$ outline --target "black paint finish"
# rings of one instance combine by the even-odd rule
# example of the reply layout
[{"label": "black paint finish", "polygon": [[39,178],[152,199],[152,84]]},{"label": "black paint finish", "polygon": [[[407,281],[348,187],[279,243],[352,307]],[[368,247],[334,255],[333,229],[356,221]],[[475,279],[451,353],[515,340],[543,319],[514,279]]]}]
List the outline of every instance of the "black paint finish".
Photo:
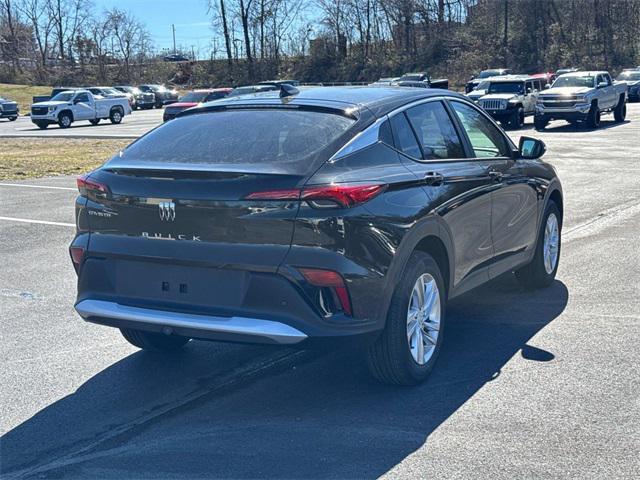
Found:
[{"label": "black paint finish", "polygon": [[[436,257],[447,282],[449,299],[505,272],[526,264],[532,257],[543,207],[551,197],[562,206],[562,190],[553,168],[540,160],[523,160],[504,132],[500,131],[513,150],[510,157],[473,158],[473,150],[452,109],[447,107],[464,147],[464,158],[425,160],[408,156],[397,148],[388,130],[381,129],[380,139],[337,159],[332,158],[341,146],[379,120],[398,114],[409,104],[431,101],[446,102],[451,98],[477,108],[457,94],[448,91],[402,88],[314,88],[286,100],[267,94],[222,100],[182,114],[166,125],[179,129],[181,117],[195,115],[203,122],[223,108],[318,108],[358,119],[337,145],[332,144],[316,158],[310,172],[279,174],[262,165],[217,169],[215,165],[144,165],[119,155],[91,174],[89,180],[107,186],[107,193],[91,191],[76,202],[78,234],[72,245],[88,249],[79,273],[78,300],[97,299],[150,308],[277,320],[294,326],[313,338],[373,334],[383,329],[390,299],[409,256],[416,248],[428,250]],[[385,191],[369,201],[349,208],[314,204],[294,198],[282,200],[245,200],[250,193],[342,183],[377,183],[386,185]],[[338,271],[345,280],[353,306],[352,317],[339,312],[329,315],[320,307],[318,289],[306,282],[298,269],[306,267]],[[175,221],[163,221],[158,214],[161,201],[174,203]],[[162,135],[163,125],[153,135]]]}]

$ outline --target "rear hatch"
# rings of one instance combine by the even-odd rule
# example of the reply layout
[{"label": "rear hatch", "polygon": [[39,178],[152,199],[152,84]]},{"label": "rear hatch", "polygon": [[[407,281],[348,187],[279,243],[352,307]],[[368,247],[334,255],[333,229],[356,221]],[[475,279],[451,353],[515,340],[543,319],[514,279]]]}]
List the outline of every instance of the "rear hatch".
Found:
[{"label": "rear hatch", "polygon": [[[299,202],[299,191],[308,177],[344,140],[354,120],[336,114],[287,110],[243,110],[193,114],[179,118],[152,131],[86,178],[80,192],[88,199],[81,222],[90,233],[87,259],[81,273],[80,295],[125,297],[129,303],[142,303],[160,300],[175,303],[186,302],[192,307],[217,305],[233,309],[240,304],[254,274],[275,273],[290,248]],[[281,192],[276,201],[268,198],[271,191]],[[260,200],[247,198],[259,192]],[[92,275],[85,275],[87,269],[93,269]],[[292,193],[282,198],[282,191]]]}]

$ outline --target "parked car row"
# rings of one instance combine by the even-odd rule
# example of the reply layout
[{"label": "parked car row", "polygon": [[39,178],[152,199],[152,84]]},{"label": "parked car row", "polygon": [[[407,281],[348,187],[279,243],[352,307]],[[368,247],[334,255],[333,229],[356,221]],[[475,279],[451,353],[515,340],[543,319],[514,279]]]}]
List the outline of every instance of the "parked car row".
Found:
[{"label": "parked car row", "polygon": [[47,96],[33,96],[33,104],[48,101],[61,92],[80,90],[87,90],[94,94],[106,98],[126,97],[129,102],[131,109],[135,110],[139,108],[144,109],[159,108],[177,101],[179,96],[177,91],[158,84],[145,84],[137,87],[126,85],[120,85],[112,87],[106,86],[70,87],[56,87],[52,89],[51,95]]},{"label": "parked car row", "polygon": [[[531,75],[513,75],[506,69],[485,70],[479,75],[482,79],[473,79],[467,85],[467,96],[482,107],[495,119],[504,125],[514,128],[522,128],[526,116],[534,116],[535,129],[542,130],[553,120],[565,120],[572,124],[583,124],[591,128],[598,128],[602,114],[613,114],[616,122],[624,121],[626,114],[626,103],[628,99],[638,100],[640,92],[640,69],[624,69],[615,82],[607,71],[580,71],[574,68],[559,69],[558,71]],[[488,72],[496,73],[496,75],[487,77]]]},{"label": "parked car row", "polygon": [[430,88],[436,88],[449,89],[449,83],[448,79],[432,79],[427,72],[416,72],[414,73],[406,73],[399,77],[384,77],[368,85],[371,86],[400,86],[407,87]]},{"label": "parked car row", "polygon": [[227,87],[223,88],[203,89],[191,91],[165,109],[163,116],[163,121],[167,121],[173,119],[176,115],[184,110],[197,106],[203,103],[220,99],[229,96],[239,96],[278,90],[284,85],[289,85],[294,87],[299,85],[299,81],[288,79],[283,80],[269,80],[260,82],[254,85],[241,86],[234,88]]},{"label": "parked car row", "polygon": [[93,93],[89,90],[81,89],[61,91],[48,101],[35,103],[31,107],[31,121],[41,129],[45,129],[52,124],[57,124],[62,128],[68,128],[76,121],[88,121],[93,125],[97,125],[102,119],[108,119],[114,124],[119,124],[125,115],[130,114],[132,110],[127,98],[116,96],[106,97],[102,95]]}]

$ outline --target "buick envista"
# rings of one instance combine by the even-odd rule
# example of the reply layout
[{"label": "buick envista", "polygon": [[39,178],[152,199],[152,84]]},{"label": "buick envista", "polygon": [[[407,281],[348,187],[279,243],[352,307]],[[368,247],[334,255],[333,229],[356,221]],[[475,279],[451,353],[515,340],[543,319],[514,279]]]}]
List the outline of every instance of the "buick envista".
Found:
[{"label": "buick envista", "polygon": [[99,168],[77,180],[80,194],[76,201],[77,232],[69,251],[78,276],[77,312],[87,321],[119,328],[127,341],[143,349],[166,352],[181,348],[192,339],[305,346],[343,340],[365,342],[370,370],[380,382],[415,385],[426,378],[437,360],[446,328],[447,301],[504,273],[513,272],[526,287],[541,288],[553,282],[559,263],[564,196],[554,168],[540,159],[545,152],[544,142],[523,136],[517,147],[487,114],[463,96],[447,90],[394,87],[323,87],[298,89],[287,85],[276,91],[223,99],[193,107],[141,137]]}]

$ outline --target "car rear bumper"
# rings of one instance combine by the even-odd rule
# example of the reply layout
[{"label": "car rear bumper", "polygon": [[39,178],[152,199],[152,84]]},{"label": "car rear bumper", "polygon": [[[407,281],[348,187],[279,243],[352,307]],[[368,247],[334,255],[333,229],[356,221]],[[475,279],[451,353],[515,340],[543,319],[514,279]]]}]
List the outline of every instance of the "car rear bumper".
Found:
[{"label": "car rear bumper", "polygon": [[128,306],[119,304],[115,302],[96,300],[84,300],[75,305],[75,309],[83,319],[91,322],[110,326],[127,328],[132,326],[140,329],[205,339],[241,341],[289,345],[298,343],[306,339],[307,335],[292,326],[275,321],[261,319],[241,317],[226,317],[185,313]]},{"label": "car rear bumper", "polygon": [[383,327],[375,319],[354,317],[338,312],[327,316],[315,307],[307,288],[289,275],[273,272],[199,266],[182,261],[178,264],[110,258],[96,258],[89,254],[79,271],[78,292],[76,311],[87,321],[119,328],[128,328],[171,333],[193,338],[250,343],[294,344],[307,339],[332,339],[362,336],[376,333]]}]

